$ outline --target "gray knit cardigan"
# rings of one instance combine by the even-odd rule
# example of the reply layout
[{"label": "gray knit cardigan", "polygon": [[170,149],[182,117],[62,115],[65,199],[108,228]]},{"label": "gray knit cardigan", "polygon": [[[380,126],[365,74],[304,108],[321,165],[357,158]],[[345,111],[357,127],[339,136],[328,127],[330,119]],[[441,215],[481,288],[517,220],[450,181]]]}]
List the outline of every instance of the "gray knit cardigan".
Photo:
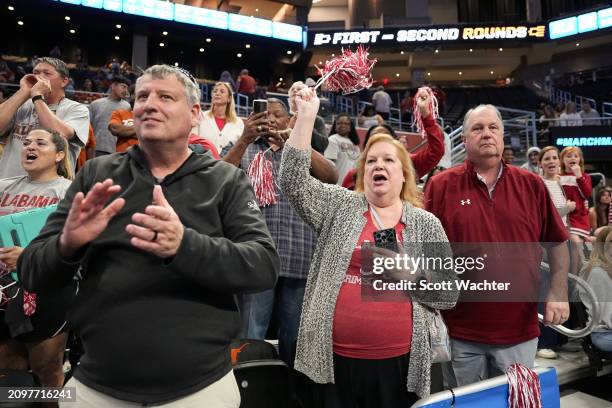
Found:
[{"label": "gray knit cardigan", "polygon": [[[332,327],[336,301],[352,255],[366,222],[363,214],[369,209],[364,194],[353,192],[336,185],[325,184],[310,176],[310,151],[300,150],[285,144],[279,176],[280,187],[294,209],[313,229],[318,237],[307,280],[298,338],[295,368],[317,383],[334,383]],[[413,330],[407,382],[407,389],[422,398],[430,394],[430,384],[431,352],[428,328],[431,324],[434,312],[430,309],[448,309],[455,305],[458,295],[456,290],[444,291],[410,292],[413,299]],[[413,246],[426,242],[440,242],[436,247],[443,250],[427,256],[452,256],[446,235],[438,219],[430,213],[405,202],[402,221],[406,226],[403,232],[403,242]],[[450,270],[428,271],[430,282],[454,281],[455,273]]]}]

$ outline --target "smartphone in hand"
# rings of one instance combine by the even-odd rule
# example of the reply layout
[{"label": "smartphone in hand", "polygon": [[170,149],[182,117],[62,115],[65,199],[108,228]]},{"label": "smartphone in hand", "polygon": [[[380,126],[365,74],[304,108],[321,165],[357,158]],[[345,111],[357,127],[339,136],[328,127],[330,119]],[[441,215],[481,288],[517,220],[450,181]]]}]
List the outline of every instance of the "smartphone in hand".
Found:
[{"label": "smartphone in hand", "polygon": [[267,104],[268,104],[267,100],[261,99],[255,99],[252,104],[253,108],[253,114],[256,114],[267,111]]},{"label": "smartphone in hand", "polygon": [[374,238],[375,246],[378,247],[388,249],[397,252],[397,239],[396,232],[394,228],[389,228],[387,229],[379,230],[374,232]]}]

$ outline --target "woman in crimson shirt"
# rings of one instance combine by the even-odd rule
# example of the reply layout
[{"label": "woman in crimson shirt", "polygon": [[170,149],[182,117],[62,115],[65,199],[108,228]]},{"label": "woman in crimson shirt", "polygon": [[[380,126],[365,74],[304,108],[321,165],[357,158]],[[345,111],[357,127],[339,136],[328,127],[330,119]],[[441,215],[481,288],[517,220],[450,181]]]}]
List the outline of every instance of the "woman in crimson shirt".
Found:
[{"label": "woman in crimson shirt", "polygon": [[[439,163],[444,154],[444,136],[442,131],[429,111],[430,100],[428,95],[425,91],[421,91],[417,96],[417,104],[421,112],[423,119],[423,123],[427,136],[428,143],[425,148],[414,154],[409,155],[416,173],[417,178],[423,177]],[[353,169],[347,173],[342,183],[342,186],[351,190],[355,189],[357,169]],[[396,137],[389,130],[382,126],[376,126],[369,131],[367,135],[374,134],[386,133]],[[366,137],[365,145],[368,141]]]},{"label": "woman in crimson shirt", "polygon": [[[358,162],[357,188],[354,192],[335,185],[324,184],[310,176],[310,141],[319,101],[312,89],[302,89],[296,98],[298,111],[296,123],[284,149],[279,177],[280,187],[295,210],[317,235],[317,245],[311,262],[300,322],[295,368],[312,380],[310,396],[314,399],[303,405],[324,408],[404,408],[430,393],[431,348],[428,329],[433,319],[432,309],[451,308],[455,303],[459,292],[450,283],[455,277],[453,270],[443,269],[407,271],[393,267],[386,269],[385,279],[413,282],[417,286],[415,290],[400,288],[380,291],[380,283],[389,281],[368,272],[373,263],[369,255],[388,261],[398,254],[384,248],[373,248],[368,252],[366,242],[376,242],[376,236],[385,230],[386,235],[410,247],[419,246],[417,254],[426,256],[450,256],[450,246],[439,221],[431,214],[423,210],[421,196],[417,189],[409,155],[401,143],[384,133],[372,136]],[[419,290],[423,281],[434,285],[446,283],[449,290]],[[439,243],[437,255],[430,254],[431,248],[423,243]]]}]

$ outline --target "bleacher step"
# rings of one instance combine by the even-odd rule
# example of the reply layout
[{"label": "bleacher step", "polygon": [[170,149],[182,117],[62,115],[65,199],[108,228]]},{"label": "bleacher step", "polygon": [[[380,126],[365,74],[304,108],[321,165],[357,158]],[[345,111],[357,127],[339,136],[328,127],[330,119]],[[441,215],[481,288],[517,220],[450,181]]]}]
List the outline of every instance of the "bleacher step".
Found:
[{"label": "bleacher step", "polygon": [[561,397],[560,402],[560,408],[608,408],[612,407],[612,403],[610,402],[582,392],[575,392]]}]

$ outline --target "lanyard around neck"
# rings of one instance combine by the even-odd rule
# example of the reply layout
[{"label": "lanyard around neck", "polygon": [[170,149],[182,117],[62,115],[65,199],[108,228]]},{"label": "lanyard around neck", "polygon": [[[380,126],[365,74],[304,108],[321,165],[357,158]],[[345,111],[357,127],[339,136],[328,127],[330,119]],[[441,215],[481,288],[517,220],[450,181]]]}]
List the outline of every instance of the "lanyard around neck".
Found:
[{"label": "lanyard around neck", "polygon": [[378,214],[374,208],[374,207],[370,205],[370,212],[373,218],[373,220],[377,229],[384,229],[383,223],[382,222]]}]

